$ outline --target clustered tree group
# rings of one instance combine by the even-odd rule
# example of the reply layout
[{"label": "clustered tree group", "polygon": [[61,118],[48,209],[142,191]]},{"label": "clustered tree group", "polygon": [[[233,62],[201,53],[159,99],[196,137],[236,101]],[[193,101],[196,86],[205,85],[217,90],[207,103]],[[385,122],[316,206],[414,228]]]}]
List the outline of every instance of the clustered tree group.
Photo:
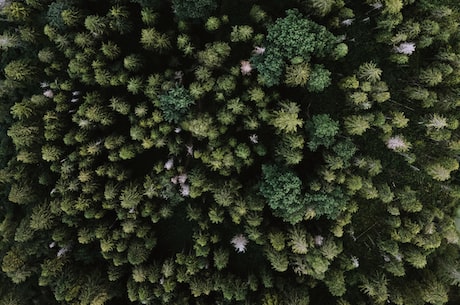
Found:
[{"label": "clustered tree group", "polygon": [[460,303],[460,162],[460,4],[453,0],[0,0],[0,268],[0,304],[189,304],[294,305],[323,304],[346,305],[436,305]]}]

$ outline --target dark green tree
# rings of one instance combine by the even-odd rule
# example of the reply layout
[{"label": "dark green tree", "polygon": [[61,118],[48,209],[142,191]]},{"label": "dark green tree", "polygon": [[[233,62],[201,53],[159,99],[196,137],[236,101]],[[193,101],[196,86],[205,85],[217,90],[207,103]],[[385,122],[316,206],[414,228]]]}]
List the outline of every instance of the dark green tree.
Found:
[{"label": "dark green tree", "polygon": [[310,137],[309,141],[307,144],[311,151],[316,151],[320,145],[329,148],[335,142],[335,138],[339,131],[339,126],[338,122],[331,119],[329,115],[325,114],[320,115],[314,115],[311,120],[306,123],[306,127],[309,133]]},{"label": "dark green tree", "polygon": [[296,176],[294,172],[276,165],[262,165],[262,181],[259,188],[260,194],[267,200],[268,204],[274,215],[282,218],[283,220],[294,224],[302,220],[306,212],[306,206],[302,196],[302,184],[300,179]]},{"label": "dark green tree", "polygon": [[191,19],[208,17],[218,6],[216,0],[200,0],[196,1],[190,0],[173,0],[172,3],[174,13],[178,18],[182,19],[186,19],[191,18]]},{"label": "dark green tree", "polygon": [[165,93],[159,96],[159,101],[158,106],[162,112],[165,120],[168,122],[178,123],[182,120],[189,110],[190,106],[194,104],[194,100],[187,89],[181,86],[176,86]]}]

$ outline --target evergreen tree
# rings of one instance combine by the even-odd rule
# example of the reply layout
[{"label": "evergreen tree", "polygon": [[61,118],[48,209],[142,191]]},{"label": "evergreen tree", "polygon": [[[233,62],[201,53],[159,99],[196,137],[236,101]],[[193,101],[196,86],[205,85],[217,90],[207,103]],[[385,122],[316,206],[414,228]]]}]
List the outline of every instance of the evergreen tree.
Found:
[{"label": "evergreen tree", "polygon": [[173,0],[172,4],[173,6],[174,12],[177,17],[181,19],[194,18],[200,18],[207,17],[213,11],[217,8],[217,4],[215,0],[200,0],[196,1],[186,0]]},{"label": "evergreen tree", "polygon": [[338,123],[330,118],[329,115],[324,114],[322,115],[317,115],[313,116],[312,120],[306,123],[306,127],[310,134],[310,141],[308,142],[308,146],[310,150],[315,151],[320,146],[324,146],[328,149],[334,142],[334,138],[337,134],[339,130]]},{"label": "evergreen tree", "polygon": [[193,99],[185,88],[177,86],[177,87],[170,89],[167,94],[160,95],[159,100],[159,107],[162,111],[166,121],[171,122],[178,123],[182,119],[189,109],[188,108],[195,103]]},{"label": "evergreen tree", "polygon": [[274,165],[262,165],[263,179],[259,189],[262,195],[267,201],[275,216],[281,217],[286,221],[292,223],[296,223],[303,219],[303,215],[306,211],[305,205],[302,201],[301,190],[301,180],[292,172]]}]

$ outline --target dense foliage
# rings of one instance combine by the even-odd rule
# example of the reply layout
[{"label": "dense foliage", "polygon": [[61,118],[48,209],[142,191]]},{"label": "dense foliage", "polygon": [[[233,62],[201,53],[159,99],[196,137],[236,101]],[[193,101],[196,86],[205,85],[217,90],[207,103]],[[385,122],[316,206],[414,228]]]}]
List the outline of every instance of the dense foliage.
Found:
[{"label": "dense foliage", "polygon": [[301,305],[316,304],[355,305],[452,305],[460,303],[460,187],[459,182],[460,6],[456,0],[265,0],[0,0],[0,161],[0,304],[223,304]]}]

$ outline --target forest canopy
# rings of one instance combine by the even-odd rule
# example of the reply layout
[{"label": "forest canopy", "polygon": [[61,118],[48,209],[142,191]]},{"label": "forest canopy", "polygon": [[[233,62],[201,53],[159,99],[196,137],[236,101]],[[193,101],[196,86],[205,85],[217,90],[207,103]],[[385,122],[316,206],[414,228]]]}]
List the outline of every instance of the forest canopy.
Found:
[{"label": "forest canopy", "polygon": [[455,0],[168,0],[0,0],[0,304],[55,304],[294,305],[323,304],[346,305],[460,305],[460,130],[460,4]]}]

